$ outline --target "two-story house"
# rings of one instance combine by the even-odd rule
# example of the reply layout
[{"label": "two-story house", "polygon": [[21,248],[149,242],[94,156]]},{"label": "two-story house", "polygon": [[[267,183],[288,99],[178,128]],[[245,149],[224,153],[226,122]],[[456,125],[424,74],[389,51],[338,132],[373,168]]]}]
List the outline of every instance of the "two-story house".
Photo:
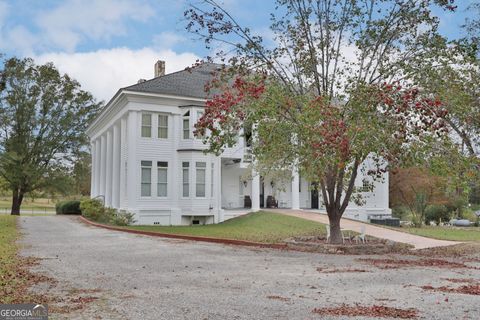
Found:
[{"label": "two-story house", "polygon": [[[149,81],[141,80],[136,84],[119,90],[96,118],[87,130],[91,142],[92,164],[91,197],[104,197],[105,206],[133,212],[138,224],[183,225],[195,223],[218,223],[234,216],[240,212],[257,211],[266,206],[267,196],[274,196],[280,207],[297,209],[301,208],[322,209],[321,196],[294,169],[291,183],[286,186],[279,186],[268,177],[249,174],[251,159],[244,139],[239,139],[237,146],[227,149],[220,157],[204,153],[205,147],[201,140],[194,137],[194,125],[203,114],[206,100],[205,85],[210,79],[217,65],[206,63],[191,69],[165,75],[165,62],[159,60],[155,65],[155,77]],[[375,183],[374,190],[365,194],[366,204],[360,207],[350,204],[345,216],[366,221],[369,215],[389,215],[391,211],[388,207],[388,174],[383,183]],[[366,178],[359,174],[356,184],[360,187]]]}]

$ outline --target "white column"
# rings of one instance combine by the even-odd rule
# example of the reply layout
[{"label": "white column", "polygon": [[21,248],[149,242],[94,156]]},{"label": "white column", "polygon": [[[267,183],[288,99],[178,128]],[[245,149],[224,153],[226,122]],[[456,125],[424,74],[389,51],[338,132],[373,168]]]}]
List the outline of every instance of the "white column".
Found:
[{"label": "white column", "polygon": [[106,186],[106,169],[107,161],[106,156],[107,152],[106,143],[106,139],[105,135],[101,135],[101,153],[100,180],[100,191],[99,195],[104,196],[105,198]]},{"label": "white column", "polygon": [[119,205],[122,209],[126,207],[126,192],[125,188],[126,176],[126,163],[125,161],[126,157],[126,150],[127,144],[126,137],[127,121],[125,117],[121,118],[120,129],[121,140],[120,149],[120,180],[119,178],[120,189],[119,187],[120,193]]},{"label": "white column", "polygon": [[110,207],[111,207],[112,203],[112,169],[113,165],[112,156],[112,144],[113,146],[112,137],[112,133],[109,129],[107,132],[107,137],[106,141],[107,141],[106,168],[106,181],[105,202],[105,206]]},{"label": "white column", "polygon": [[95,173],[96,169],[96,163],[95,158],[96,146],[95,141],[91,141],[90,147],[91,153],[91,178],[91,187],[90,194],[91,198],[95,197],[96,193],[95,177],[96,177]]},{"label": "white column", "polygon": [[260,176],[256,171],[255,169],[252,169],[252,184],[251,188],[252,202],[252,211],[255,212],[260,211]]},{"label": "white column", "polygon": [[95,192],[94,197],[98,196],[100,193],[100,183],[101,163],[101,140],[102,139],[98,138],[95,141],[95,155],[96,153],[95,160],[95,169],[94,173],[95,179],[94,183],[95,185]]},{"label": "white column", "polygon": [[113,142],[112,151],[113,155],[112,159],[113,163],[112,168],[112,207],[116,208],[120,207],[119,201],[120,197],[120,187],[119,183],[120,177],[120,149],[121,143],[119,125],[115,124],[113,127]]},{"label": "white column", "polygon": [[214,184],[214,195],[218,212],[218,222],[222,222],[225,220],[224,215],[224,211],[222,208],[222,178],[221,176],[222,172],[221,168],[222,164],[221,158],[219,157],[214,156],[214,161],[215,165],[214,170],[214,175],[215,179]]},{"label": "white column", "polygon": [[291,204],[292,209],[296,210],[300,209],[300,204],[299,183],[299,178],[298,167],[295,165],[292,171],[292,184],[291,191],[292,189],[291,198]]},{"label": "white column", "polygon": [[127,181],[128,206],[131,211],[136,210],[136,203],[139,192],[140,184],[138,180],[140,164],[137,160],[136,153],[136,143],[138,131],[137,128],[137,111],[130,111],[128,116],[127,135],[128,150],[127,151],[128,157],[127,172],[128,170]]}]

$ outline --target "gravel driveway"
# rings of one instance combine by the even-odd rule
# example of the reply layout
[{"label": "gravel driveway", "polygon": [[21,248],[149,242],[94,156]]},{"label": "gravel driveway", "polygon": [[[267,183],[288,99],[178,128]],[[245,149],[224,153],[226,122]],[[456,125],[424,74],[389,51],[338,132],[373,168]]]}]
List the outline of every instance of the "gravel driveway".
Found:
[{"label": "gravel driveway", "polygon": [[[61,294],[77,290],[98,289],[100,298],[89,304],[86,309],[54,317],[73,319],[297,319],[330,319],[312,313],[313,308],[359,303],[363,305],[383,305],[399,308],[418,308],[422,319],[478,319],[480,309],[479,296],[425,291],[418,286],[429,285],[435,286],[452,285],[443,278],[480,278],[480,271],[472,269],[451,270],[443,268],[409,268],[382,270],[357,261],[359,256],[328,255],[266,249],[260,249],[157,238],[135,235],[91,227],[79,222],[76,218],[60,216],[45,217],[21,217],[23,255],[43,258],[34,271],[46,274],[58,280],[58,285],[53,290]],[[369,272],[319,272],[316,268],[333,269],[358,268]],[[470,266],[480,266],[478,262],[469,262]],[[39,286],[36,290],[48,290]]]}]

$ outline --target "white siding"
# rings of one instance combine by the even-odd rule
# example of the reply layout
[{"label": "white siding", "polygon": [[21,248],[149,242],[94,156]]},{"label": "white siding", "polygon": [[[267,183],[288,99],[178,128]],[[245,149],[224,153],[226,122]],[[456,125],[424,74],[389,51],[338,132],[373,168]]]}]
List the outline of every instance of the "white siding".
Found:
[{"label": "white siding", "polygon": [[[228,216],[222,208],[244,208],[244,195],[251,195],[252,185],[249,163],[242,162],[245,150],[243,137],[240,137],[236,146],[229,148],[219,157],[201,152],[206,149],[201,140],[193,137],[193,130],[201,107],[183,107],[193,102],[162,98],[130,96],[124,94],[107,107],[111,109],[89,134],[95,150],[93,173],[92,181],[96,182],[96,188],[91,187],[98,194],[112,193],[112,186],[108,187],[107,179],[119,185],[119,207],[135,213],[138,224],[160,224],[165,225],[190,224],[193,218],[205,223],[221,222]],[[377,213],[388,214],[388,174],[385,183],[377,183],[373,192],[366,194],[367,202],[362,208],[351,204],[347,211],[347,216],[358,219],[365,220],[368,214]],[[113,179],[114,172],[107,174],[107,168],[111,168],[116,157],[107,157],[107,137],[107,131],[113,131],[113,125],[119,126],[119,136],[120,177]],[[291,183],[286,183],[282,192],[278,186],[271,187],[268,176],[264,181],[264,201],[270,195],[274,195],[281,206],[290,207],[292,203],[291,198]],[[140,197],[140,181],[141,168],[140,164],[142,160],[152,162],[152,191],[150,197]],[[168,162],[168,197],[157,197],[157,161]],[[206,162],[205,197],[196,197],[195,187],[196,177],[195,162]],[[311,192],[309,183],[301,176],[300,208],[311,208]],[[141,138],[141,112],[152,114],[152,138]],[[185,161],[190,163],[190,188],[189,197],[182,197],[182,165]],[[158,139],[158,114],[168,115],[168,139]],[[191,139],[183,139],[182,129],[182,118],[186,111],[190,111],[190,119]],[[214,163],[214,197],[211,196],[211,163]],[[247,181],[247,186],[241,189],[240,176]],[[227,166],[223,164],[234,159],[241,162]],[[363,177],[359,175],[356,184],[361,185]],[[318,204],[322,207],[321,192]]]}]

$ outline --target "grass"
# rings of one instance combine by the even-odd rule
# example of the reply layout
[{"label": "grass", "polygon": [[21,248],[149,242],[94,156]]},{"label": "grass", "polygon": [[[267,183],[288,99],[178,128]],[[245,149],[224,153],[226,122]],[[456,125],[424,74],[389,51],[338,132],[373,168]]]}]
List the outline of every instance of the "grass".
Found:
[{"label": "grass", "polygon": [[[33,201],[29,198],[25,198],[22,203],[21,209],[22,211],[37,210],[44,210],[51,211],[55,209],[55,203],[50,199],[38,198]],[[5,211],[6,208],[9,213],[10,211],[12,202],[10,197],[0,197],[0,212]]]},{"label": "grass", "polygon": [[130,226],[125,228],[163,233],[210,237],[251,241],[265,243],[276,243],[281,242],[285,239],[294,236],[325,235],[326,232],[325,225],[315,222],[303,219],[279,214],[264,212],[258,212],[245,215],[231,219],[219,224],[188,226]]},{"label": "grass", "polygon": [[16,218],[12,216],[0,216],[0,303],[10,303],[10,298],[22,281],[21,278],[16,277],[16,273],[18,265],[17,248],[15,241],[17,238],[18,234],[16,226]]},{"label": "grass", "polygon": [[467,227],[463,228],[459,227],[453,227],[425,226],[427,227],[416,228],[410,227],[408,228],[404,227],[396,230],[407,232],[413,234],[442,240],[463,241],[480,241],[480,228],[476,227]]}]

